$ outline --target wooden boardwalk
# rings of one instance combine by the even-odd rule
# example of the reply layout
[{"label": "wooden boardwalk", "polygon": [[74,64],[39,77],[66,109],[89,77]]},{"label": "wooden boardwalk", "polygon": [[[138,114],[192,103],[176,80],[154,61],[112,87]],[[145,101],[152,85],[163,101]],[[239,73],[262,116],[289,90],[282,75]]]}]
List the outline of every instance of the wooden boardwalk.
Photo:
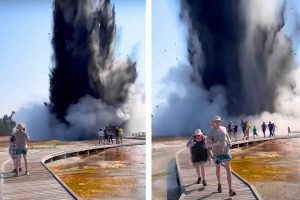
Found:
[{"label": "wooden boardwalk", "polygon": [[[32,149],[34,150],[29,150],[28,157],[29,164],[29,169],[30,175],[26,175],[22,171],[19,177],[15,177],[15,175],[11,172],[13,168],[12,162],[7,155],[7,151],[3,152],[0,152],[0,170],[1,174],[0,181],[0,200],[22,200],[26,199],[35,200],[60,200],[79,199],[73,192],[69,190],[67,186],[61,183],[60,179],[51,172],[41,161],[43,160],[43,162],[51,155],[57,155],[57,149],[55,150],[48,149],[44,150]],[[65,151],[66,153],[74,152],[78,152],[84,149],[88,149],[99,148],[99,146],[94,146],[94,144],[84,144],[86,145],[78,146],[76,149],[68,147],[62,151],[60,151],[59,155],[63,155]],[[130,145],[143,144],[146,142],[138,141],[131,141],[127,140],[124,145],[125,146]],[[104,149],[111,148],[122,145],[106,145],[100,147]],[[60,160],[66,157],[59,157]],[[24,163],[22,161],[22,167],[24,167]]]},{"label": "wooden boardwalk", "polygon": [[[229,197],[229,191],[227,182],[227,178],[225,168],[221,168],[221,180],[223,192],[218,194],[217,189],[217,179],[215,173],[215,167],[208,164],[206,166],[206,178],[208,185],[204,187],[200,184],[195,184],[197,177],[195,169],[192,165],[190,158],[190,153],[188,147],[179,151],[176,155],[176,161],[178,178],[181,188],[181,195],[180,199],[203,200],[201,199],[216,200],[224,199],[228,200],[232,199],[239,200],[249,200],[262,199],[256,190],[254,186],[239,176],[237,173],[233,172],[232,181],[233,188],[236,192],[238,196]],[[300,134],[294,134],[296,135],[284,136],[277,136],[274,138],[258,138],[254,140],[242,141],[233,142],[232,148],[236,148],[250,144],[263,142],[265,141],[277,139],[284,139],[300,137]]]}]

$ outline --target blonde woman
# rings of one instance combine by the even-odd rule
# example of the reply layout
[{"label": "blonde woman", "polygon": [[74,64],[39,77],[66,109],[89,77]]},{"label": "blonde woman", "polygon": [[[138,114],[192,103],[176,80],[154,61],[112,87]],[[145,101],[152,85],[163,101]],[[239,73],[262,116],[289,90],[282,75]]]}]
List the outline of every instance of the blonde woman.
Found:
[{"label": "blonde woman", "polygon": [[16,172],[17,170],[17,176],[19,176],[19,171],[21,168],[21,157],[23,154],[23,158],[25,163],[26,175],[29,175],[28,168],[27,159],[26,155],[27,156],[28,149],[27,144],[28,139],[29,141],[29,137],[28,135],[24,130],[24,128],[22,124],[18,124],[16,128],[17,130],[14,134],[14,135],[16,139],[16,155],[18,155],[17,160],[17,167]]},{"label": "blonde woman", "polygon": [[205,166],[203,165],[207,162],[208,158],[208,151],[205,142],[205,138],[206,138],[202,133],[200,129],[196,129],[193,136],[190,139],[187,143],[186,147],[190,148],[191,156],[191,160],[193,164],[193,165],[196,169],[196,172],[198,176],[197,182],[195,183],[200,184],[201,182],[201,178],[203,186],[207,186],[206,177]]}]

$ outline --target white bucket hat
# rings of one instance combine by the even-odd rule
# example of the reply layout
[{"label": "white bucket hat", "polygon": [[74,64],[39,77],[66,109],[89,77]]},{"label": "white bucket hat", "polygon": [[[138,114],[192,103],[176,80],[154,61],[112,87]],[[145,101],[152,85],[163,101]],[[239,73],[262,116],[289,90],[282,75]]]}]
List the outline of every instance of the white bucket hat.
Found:
[{"label": "white bucket hat", "polygon": [[203,135],[202,131],[200,129],[196,129],[194,133],[194,136],[201,135]]},{"label": "white bucket hat", "polygon": [[222,120],[220,116],[215,116],[213,120],[214,121],[218,121],[222,122]]}]

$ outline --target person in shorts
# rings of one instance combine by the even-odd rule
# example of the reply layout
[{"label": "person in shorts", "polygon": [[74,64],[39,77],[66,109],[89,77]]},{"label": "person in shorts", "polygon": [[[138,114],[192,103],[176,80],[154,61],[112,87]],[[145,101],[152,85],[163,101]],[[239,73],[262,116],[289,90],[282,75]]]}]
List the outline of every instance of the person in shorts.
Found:
[{"label": "person in shorts", "polygon": [[213,152],[215,160],[216,168],[216,174],[218,181],[218,192],[220,193],[222,192],[221,181],[221,164],[223,163],[225,167],[227,175],[227,179],[229,188],[229,196],[235,196],[236,192],[232,189],[232,183],[231,162],[231,155],[230,153],[231,141],[226,129],[224,126],[221,126],[222,122],[221,117],[217,116],[213,119],[211,130],[207,138],[209,139],[210,143],[206,143],[208,147],[213,147]]},{"label": "person in shorts", "polygon": [[255,139],[256,135],[258,137],[256,125],[255,127],[254,125],[253,130],[253,139]]},{"label": "person in shorts", "polygon": [[122,127],[119,127],[118,130],[118,135],[120,143],[121,145],[123,142],[123,138],[124,132]]},{"label": "person in shorts", "polygon": [[104,143],[109,144],[108,134],[108,130],[107,126],[104,130]]},{"label": "person in shorts", "polygon": [[9,153],[10,156],[13,161],[14,167],[13,173],[16,173],[17,175],[17,159],[18,155],[16,153],[16,139],[14,135],[13,134],[10,138]]},{"label": "person in shorts", "polygon": [[27,155],[28,151],[27,142],[29,139],[29,138],[28,134],[24,131],[22,130],[24,129],[22,124],[18,124],[16,127],[17,131],[14,134],[14,135],[16,139],[16,155],[18,156],[17,159],[17,169],[16,167],[17,172],[16,172],[18,177],[19,175],[19,169],[21,169],[21,156],[23,156],[26,171],[25,172],[26,175],[29,175],[27,159]]},{"label": "person in shorts", "polygon": [[245,134],[246,138],[244,139],[249,140],[251,126],[249,122],[247,120],[246,122],[246,130]]},{"label": "person in shorts", "polygon": [[230,121],[227,127],[227,131],[230,138],[231,139],[233,135],[234,129],[234,125],[233,121]]},{"label": "person in shorts", "polygon": [[267,127],[266,123],[264,121],[263,124],[261,126],[264,137],[265,139],[265,134]]},{"label": "person in shorts", "polygon": [[238,129],[238,125],[234,123],[233,134],[234,137],[237,142]]},{"label": "person in shorts", "polygon": [[195,183],[200,184],[201,182],[201,176],[203,180],[202,181],[203,186],[207,186],[206,177],[205,166],[203,165],[207,162],[208,158],[208,150],[206,146],[205,139],[206,138],[202,133],[200,129],[196,129],[193,136],[190,139],[187,143],[187,148],[190,148],[191,156],[191,160],[193,164],[193,165],[196,169],[196,172],[198,176],[197,182]]},{"label": "person in shorts", "polygon": [[272,137],[273,135],[273,123],[272,125],[271,120],[268,125],[269,133],[269,137]]},{"label": "person in shorts", "polygon": [[113,144],[113,129],[111,128],[108,129],[108,134],[109,138],[107,139],[109,139],[109,143]]},{"label": "person in shorts", "polygon": [[105,144],[104,143],[104,132],[101,128],[97,133],[100,146],[101,145]]},{"label": "person in shorts", "polygon": [[246,121],[245,123],[242,119],[241,121],[241,125],[242,131],[244,135],[244,136],[243,140],[245,138],[246,134]]}]

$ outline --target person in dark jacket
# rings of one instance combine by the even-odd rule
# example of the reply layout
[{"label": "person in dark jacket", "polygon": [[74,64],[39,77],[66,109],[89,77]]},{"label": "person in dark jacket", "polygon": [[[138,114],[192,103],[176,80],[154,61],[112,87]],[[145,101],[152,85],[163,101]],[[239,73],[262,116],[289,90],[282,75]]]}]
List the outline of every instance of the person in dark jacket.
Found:
[{"label": "person in dark jacket", "polygon": [[261,126],[264,137],[265,139],[265,134],[267,127],[266,123],[264,121],[263,124]]},{"label": "person in dark jacket", "polygon": [[270,121],[268,125],[269,131],[269,137],[273,136],[273,125]]},{"label": "person in dark jacket", "polygon": [[194,134],[187,143],[186,147],[190,148],[191,156],[191,158],[193,165],[196,169],[197,175],[198,175],[198,179],[196,183],[199,184],[201,183],[201,178],[203,179],[202,182],[203,186],[205,186],[207,185],[206,178],[205,166],[203,165],[207,162],[208,158],[208,151],[205,142],[205,137],[202,133],[200,129],[196,129]]}]

